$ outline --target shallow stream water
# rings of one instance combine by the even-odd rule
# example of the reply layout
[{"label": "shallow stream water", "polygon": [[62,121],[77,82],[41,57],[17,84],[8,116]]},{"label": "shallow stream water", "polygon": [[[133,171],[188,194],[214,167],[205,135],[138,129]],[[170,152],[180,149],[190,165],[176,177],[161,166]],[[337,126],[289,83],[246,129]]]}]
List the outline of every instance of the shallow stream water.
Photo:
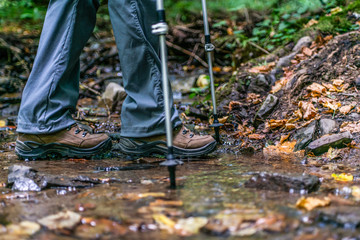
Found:
[{"label": "shallow stream water", "polygon": [[[36,222],[40,218],[57,213],[65,209],[77,212],[85,219],[108,219],[123,226],[126,233],[122,232],[101,229],[93,233],[89,229],[85,231],[89,235],[81,235],[80,230],[76,229],[65,231],[51,231],[44,228],[28,239],[79,239],[79,236],[86,236],[90,239],[184,239],[178,234],[159,229],[152,217],[155,210],[150,207],[152,202],[157,201],[160,197],[152,196],[136,199],[129,197],[123,197],[127,194],[163,193],[160,198],[165,201],[179,201],[181,205],[171,206],[166,206],[159,210],[163,214],[174,219],[194,217],[204,217],[210,219],[224,210],[234,211],[234,216],[251,217],[255,211],[261,217],[270,213],[281,216],[286,227],[280,227],[278,231],[262,231],[251,234],[244,234],[240,236],[232,236],[228,232],[206,231],[202,230],[197,234],[187,237],[187,239],[217,239],[221,238],[236,239],[356,239],[358,235],[356,226],[341,226],[335,223],[318,220],[316,210],[309,212],[295,208],[295,202],[303,195],[299,192],[288,192],[260,190],[244,187],[244,182],[248,180],[254,172],[260,171],[296,174],[308,171],[298,162],[279,160],[266,160],[260,155],[255,155],[250,157],[229,155],[224,155],[202,159],[185,160],[184,165],[177,167],[177,181],[178,187],[175,191],[169,189],[168,173],[166,168],[158,166],[162,159],[146,158],[131,161],[123,159],[88,160],[80,159],[31,161],[29,162],[19,161],[12,152],[5,152],[0,155],[0,182],[6,183],[8,167],[14,164],[20,164],[32,167],[42,173],[63,176],[76,176],[80,175],[103,179],[105,183],[86,188],[57,188],[49,189],[38,192],[14,192],[3,185],[0,189],[0,223],[4,225],[11,223],[18,223],[25,220]],[[325,196],[330,192],[340,192],[344,185],[334,185],[330,186],[325,184],[316,192],[311,195]],[[125,167],[131,170],[116,171]],[[146,169],[132,170],[142,166]]]}]

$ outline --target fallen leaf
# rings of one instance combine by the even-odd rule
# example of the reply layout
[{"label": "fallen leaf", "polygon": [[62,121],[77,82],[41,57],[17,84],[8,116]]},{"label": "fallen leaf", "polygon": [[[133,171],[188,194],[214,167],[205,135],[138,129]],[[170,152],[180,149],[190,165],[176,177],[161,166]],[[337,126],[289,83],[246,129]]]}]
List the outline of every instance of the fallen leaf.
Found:
[{"label": "fallen leaf", "polygon": [[267,122],[267,123],[270,129],[275,129],[280,127],[284,127],[287,122],[287,120],[286,119],[280,120],[276,120],[272,119]]},{"label": "fallen leaf", "polygon": [[274,63],[276,62],[272,62],[266,65],[259,66],[253,67],[248,71],[251,73],[267,73],[271,71],[276,64]]},{"label": "fallen leaf", "polygon": [[302,50],[303,53],[308,56],[312,56],[313,55],[313,51],[309,48],[308,47],[304,47]]},{"label": "fallen leaf", "polygon": [[360,201],[360,188],[357,186],[352,186],[351,188],[352,192],[351,191],[352,196],[356,199],[354,200]]},{"label": "fallen leaf", "polygon": [[148,193],[127,193],[123,195],[121,195],[120,199],[125,199],[133,201],[136,200],[143,198],[151,197],[158,198],[164,197],[166,196],[165,193],[161,192],[150,192]]},{"label": "fallen leaf", "polygon": [[181,200],[177,201],[166,201],[159,199],[158,199],[155,201],[150,203],[149,205],[150,207],[157,206],[172,206],[179,207],[183,205],[183,202]]},{"label": "fallen leaf", "polygon": [[339,112],[345,115],[346,115],[356,106],[350,105],[345,105],[347,106],[343,106],[339,108]]},{"label": "fallen leaf", "polygon": [[209,86],[210,80],[209,81],[209,76],[208,76],[204,74],[203,74],[199,76],[196,82],[196,85],[200,88],[207,88],[205,87]]},{"label": "fallen leaf", "polygon": [[335,179],[333,180],[344,182],[353,181],[354,178],[352,174],[345,173],[337,174],[333,173],[331,176]]},{"label": "fallen leaf", "polygon": [[40,230],[41,226],[36,222],[24,221],[17,224],[11,224],[7,226],[7,236],[14,236],[14,239],[18,239],[22,237],[25,237],[33,235]]},{"label": "fallen leaf", "polygon": [[317,198],[313,197],[302,197],[297,201],[296,206],[298,208],[302,208],[308,210],[306,211],[310,211],[313,209],[319,207],[324,207],[330,205],[331,200],[327,197],[325,197],[322,199]]},{"label": "fallen leaf", "polygon": [[77,213],[70,211],[66,211],[60,212],[54,215],[51,215],[43,218],[37,221],[41,224],[41,225],[46,227],[51,230],[62,229],[71,229],[75,227],[81,220],[81,215]]},{"label": "fallen leaf", "polygon": [[247,136],[250,138],[248,139],[255,140],[260,140],[265,138],[265,135],[263,134],[251,134]]},{"label": "fallen leaf", "polygon": [[183,219],[179,219],[175,225],[174,227],[177,234],[183,236],[190,236],[196,234],[198,234],[201,228],[207,224],[208,220],[207,218],[203,217],[191,217],[189,218]]},{"label": "fallen leaf", "polygon": [[311,92],[312,97],[316,97],[320,96],[325,93],[326,93],[326,88],[323,86],[317,83],[313,83],[306,88],[306,89]]},{"label": "fallen leaf", "polygon": [[160,229],[162,229],[167,230],[169,233],[173,233],[174,231],[175,225],[176,223],[172,220],[163,214],[153,214],[153,216],[152,216],[156,223],[159,225]]},{"label": "fallen leaf", "polygon": [[87,219],[86,221],[82,221],[83,223],[84,224],[76,228],[75,233],[76,236],[81,238],[84,239],[98,239],[100,235],[101,236],[106,236],[111,235],[115,237],[116,236],[121,236],[126,234],[128,230],[127,231],[127,227],[123,226],[120,224],[116,222],[106,219],[102,218],[104,219]]},{"label": "fallen leaf", "polygon": [[334,79],[333,81],[333,85],[338,88],[339,88],[344,84],[344,80],[338,79]]},{"label": "fallen leaf", "polygon": [[312,103],[308,102],[300,101],[298,106],[301,110],[303,115],[303,119],[308,120],[312,119],[316,116],[317,112],[317,110]]},{"label": "fallen leaf", "polygon": [[337,88],[333,85],[329,83],[322,83],[323,86],[330,92],[337,92]]},{"label": "fallen leaf", "polygon": [[290,136],[290,134],[286,134],[288,135],[282,135],[280,140],[280,144],[283,144]]},{"label": "fallen leaf", "polygon": [[318,21],[314,19],[311,19],[308,23],[303,26],[306,28],[308,28],[318,23]]}]

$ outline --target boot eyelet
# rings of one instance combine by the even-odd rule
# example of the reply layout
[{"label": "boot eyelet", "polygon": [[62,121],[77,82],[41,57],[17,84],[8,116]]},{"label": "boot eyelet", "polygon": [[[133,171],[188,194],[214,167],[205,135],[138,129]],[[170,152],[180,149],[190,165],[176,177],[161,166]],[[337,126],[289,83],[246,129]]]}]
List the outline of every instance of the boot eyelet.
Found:
[{"label": "boot eyelet", "polygon": [[183,136],[184,135],[188,132],[188,130],[184,129],[182,132]]},{"label": "boot eyelet", "polygon": [[87,132],[83,132],[82,135],[82,137],[85,137],[87,134]]},{"label": "boot eyelet", "polygon": [[191,138],[195,135],[192,133],[188,136]]},{"label": "boot eyelet", "polygon": [[80,130],[78,129],[76,129],[74,133],[76,134],[80,133]]}]

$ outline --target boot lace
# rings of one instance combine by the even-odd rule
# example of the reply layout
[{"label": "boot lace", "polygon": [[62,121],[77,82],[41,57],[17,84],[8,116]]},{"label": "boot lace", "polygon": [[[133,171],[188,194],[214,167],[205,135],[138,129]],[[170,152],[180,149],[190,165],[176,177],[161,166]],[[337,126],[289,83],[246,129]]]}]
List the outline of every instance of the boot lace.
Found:
[{"label": "boot lace", "polygon": [[76,124],[72,125],[67,128],[67,131],[71,130],[73,127],[77,127],[76,128],[74,132],[76,134],[78,134],[82,132],[82,137],[85,137],[88,133],[88,131],[87,130],[82,128]]}]

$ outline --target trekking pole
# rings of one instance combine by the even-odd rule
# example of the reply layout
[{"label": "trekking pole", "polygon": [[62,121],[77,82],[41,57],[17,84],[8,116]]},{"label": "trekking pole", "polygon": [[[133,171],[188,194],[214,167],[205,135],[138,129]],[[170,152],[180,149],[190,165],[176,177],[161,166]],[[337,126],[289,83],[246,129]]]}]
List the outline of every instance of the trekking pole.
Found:
[{"label": "trekking pole", "polygon": [[166,161],[162,162],[160,165],[168,167],[170,178],[170,188],[175,190],[176,186],[176,179],[175,174],[176,170],[176,166],[184,163],[180,160],[176,160],[173,154],[173,135],[171,119],[170,93],[170,84],[168,80],[167,54],[166,43],[166,35],[168,31],[168,26],[165,20],[165,15],[164,4],[163,0],[157,0],[156,6],[157,4],[158,23],[153,25],[152,26],[152,33],[159,36],[161,65],[162,82],[164,98],[165,118],[166,135],[168,152]]},{"label": "trekking pole", "polygon": [[213,50],[214,51],[215,47],[211,42],[208,19],[207,13],[206,0],[202,0],[203,22],[204,22],[205,44],[205,50],[207,54],[208,65],[208,69],[210,78],[211,96],[212,97],[213,113],[214,120],[210,127],[213,127],[215,132],[215,138],[217,142],[220,142],[220,138],[219,129],[224,124],[219,123],[217,113],[216,101],[215,92],[214,81],[213,70],[212,61],[213,63],[212,54]]}]

